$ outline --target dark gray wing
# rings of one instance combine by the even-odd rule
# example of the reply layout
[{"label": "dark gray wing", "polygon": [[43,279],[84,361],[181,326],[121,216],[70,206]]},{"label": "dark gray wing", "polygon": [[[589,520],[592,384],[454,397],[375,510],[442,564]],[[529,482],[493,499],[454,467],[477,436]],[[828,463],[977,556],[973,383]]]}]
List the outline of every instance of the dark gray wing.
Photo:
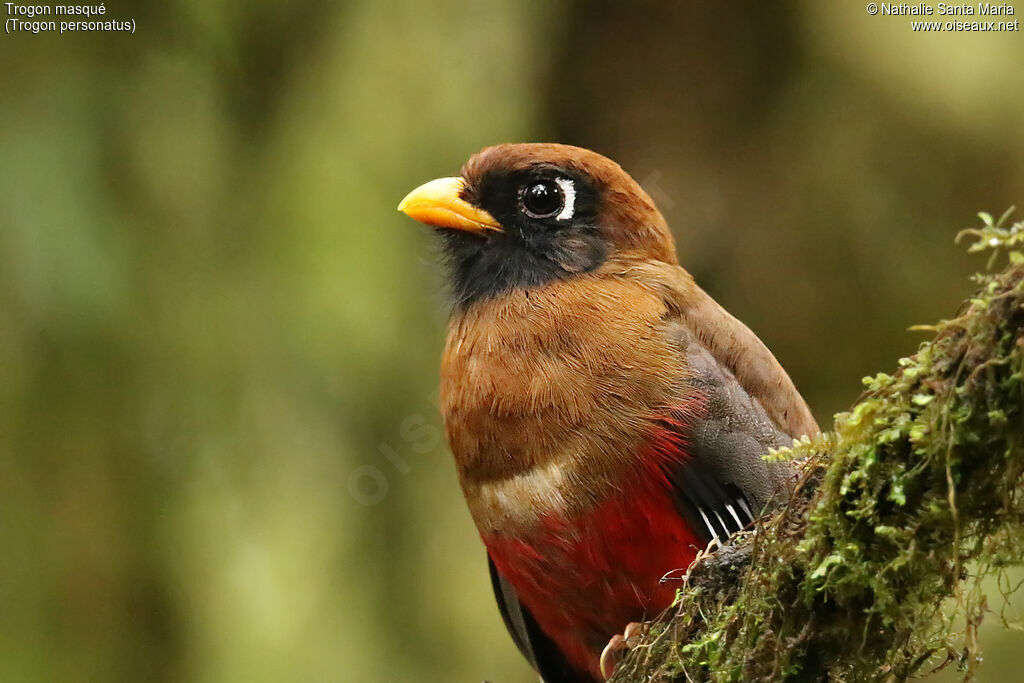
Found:
[{"label": "dark gray wing", "polygon": [[695,457],[676,466],[668,474],[673,485],[677,509],[682,514],[690,528],[696,531],[705,544],[715,540],[722,544],[732,535],[749,526],[757,516],[743,494],[736,486],[720,482],[709,469]]},{"label": "dark gray wing", "polygon": [[768,461],[764,459],[769,449],[792,445],[793,437],[785,433],[769,416],[760,402],[752,398],[729,369],[723,366],[702,343],[681,324],[676,323],[671,332],[686,356],[690,373],[684,390],[689,394],[699,394],[704,407],[699,416],[672,422],[685,424],[684,440],[687,444],[687,457],[669,473],[677,495],[677,506],[692,528],[702,532],[706,543],[716,539],[723,542],[734,533],[746,527],[784,494],[793,481],[795,469],[793,463]]}]

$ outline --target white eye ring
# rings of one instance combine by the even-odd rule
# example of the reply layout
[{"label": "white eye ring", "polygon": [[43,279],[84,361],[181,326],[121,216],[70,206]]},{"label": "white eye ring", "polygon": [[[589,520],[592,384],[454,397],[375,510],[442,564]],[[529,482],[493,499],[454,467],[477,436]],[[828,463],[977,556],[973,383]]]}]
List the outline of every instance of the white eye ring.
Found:
[{"label": "white eye ring", "polygon": [[562,221],[571,219],[574,214],[575,197],[576,197],[574,182],[566,178],[556,178],[555,182],[563,192],[564,198],[564,204],[562,210],[555,216],[556,220]]}]

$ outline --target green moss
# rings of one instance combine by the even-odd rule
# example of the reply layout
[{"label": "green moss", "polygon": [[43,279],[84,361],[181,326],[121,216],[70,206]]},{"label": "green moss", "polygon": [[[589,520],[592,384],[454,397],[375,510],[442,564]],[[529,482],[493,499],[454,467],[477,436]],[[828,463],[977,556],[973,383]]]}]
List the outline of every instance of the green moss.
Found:
[{"label": "green moss", "polygon": [[725,549],[694,564],[671,617],[659,622],[619,668],[613,681],[902,680],[954,662],[971,674],[977,661],[976,631],[986,607],[979,583],[983,578],[1024,563],[1024,339],[1024,223],[1007,227],[982,213],[983,227],[963,233],[975,239],[969,251],[991,251],[990,267],[999,259],[1008,264],[999,274],[978,276],[979,289],[955,318],[930,328],[936,335],[911,357],[900,360],[897,372],[865,378],[866,394],[850,412],[838,414],[832,432],[769,456],[806,459],[804,479],[785,508],[763,520],[754,532],[741,535]]}]

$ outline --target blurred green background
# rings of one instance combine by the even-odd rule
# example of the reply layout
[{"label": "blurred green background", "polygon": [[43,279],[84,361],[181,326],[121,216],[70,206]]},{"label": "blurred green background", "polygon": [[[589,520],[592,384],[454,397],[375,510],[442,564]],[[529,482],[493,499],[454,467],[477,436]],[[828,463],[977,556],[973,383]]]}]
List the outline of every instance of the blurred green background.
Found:
[{"label": "blurred green background", "polygon": [[[372,0],[297,3],[173,1],[111,3],[106,18],[135,18],[136,34],[2,35],[0,46],[0,681],[531,681],[492,604],[482,548],[461,499],[434,402],[447,306],[431,234],[394,211],[399,198],[420,182],[453,172],[479,147],[503,141],[554,140],[589,146],[618,160],[654,195],[676,232],[681,259],[715,297],[757,331],[791,372],[824,425],[858,396],[861,375],[891,368],[922,339],[906,327],[951,315],[981,263],[952,243],[957,230],[1024,200],[1024,45],[1021,33],[914,33],[907,17],[868,16],[862,2],[698,3],[620,2],[415,3]],[[986,681],[1019,680],[1024,635],[999,629],[992,617],[983,637]]]}]

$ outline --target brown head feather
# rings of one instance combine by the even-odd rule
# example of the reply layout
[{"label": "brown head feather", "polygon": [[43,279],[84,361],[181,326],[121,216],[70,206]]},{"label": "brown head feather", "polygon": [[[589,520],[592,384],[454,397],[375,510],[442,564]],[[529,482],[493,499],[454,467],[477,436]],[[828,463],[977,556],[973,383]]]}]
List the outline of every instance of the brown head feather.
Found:
[{"label": "brown head feather", "polygon": [[462,168],[461,175],[466,180],[470,193],[486,174],[495,170],[520,171],[542,164],[574,171],[591,179],[601,192],[601,229],[606,239],[618,252],[675,264],[677,260],[674,240],[665,220],[646,191],[615,162],[588,149],[556,143],[507,143],[486,148],[472,157]]}]

